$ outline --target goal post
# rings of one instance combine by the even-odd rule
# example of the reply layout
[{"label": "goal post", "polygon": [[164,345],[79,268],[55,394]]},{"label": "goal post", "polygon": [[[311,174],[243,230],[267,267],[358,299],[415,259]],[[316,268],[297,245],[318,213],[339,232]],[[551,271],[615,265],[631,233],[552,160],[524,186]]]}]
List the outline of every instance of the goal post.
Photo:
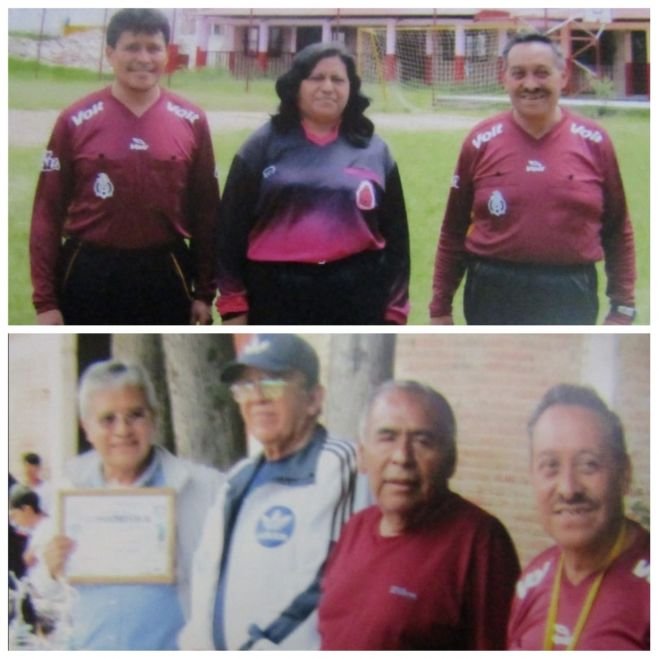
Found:
[{"label": "goal post", "polygon": [[395,53],[386,53],[386,28],[359,28],[357,35],[357,62],[358,72],[366,84],[375,85],[389,89],[399,100],[404,99],[412,106],[430,110],[439,96],[461,94],[501,94],[501,30],[485,28],[466,28],[460,32],[452,25],[421,27],[396,27]]}]

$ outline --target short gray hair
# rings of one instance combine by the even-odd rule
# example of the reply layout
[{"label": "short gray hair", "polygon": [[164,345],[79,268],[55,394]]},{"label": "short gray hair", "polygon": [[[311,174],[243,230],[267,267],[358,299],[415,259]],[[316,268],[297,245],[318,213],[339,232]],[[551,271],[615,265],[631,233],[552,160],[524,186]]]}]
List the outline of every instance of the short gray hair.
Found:
[{"label": "short gray hair", "polygon": [[551,407],[557,405],[571,405],[581,407],[590,410],[600,418],[605,431],[605,437],[618,461],[628,459],[623,426],[619,416],[611,410],[594,389],[586,386],[562,383],[552,387],[547,391],[534,410],[528,422],[527,428],[529,437],[532,443],[535,426],[544,412]]},{"label": "short gray hair", "polygon": [[537,43],[541,43],[547,45],[553,52],[558,67],[562,70],[566,67],[566,60],[559,46],[548,36],[539,32],[529,31],[531,32],[519,32],[512,35],[503,50],[502,55],[504,68],[508,68],[508,58],[510,50],[515,46],[520,44]]},{"label": "short gray hair", "polygon": [[439,437],[446,455],[446,475],[447,479],[453,475],[457,462],[457,449],[456,442],[457,426],[455,416],[451,406],[444,396],[428,385],[412,380],[388,380],[379,385],[371,394],[361,416],[359,428],[361,442],[364,438],[370,422],[372,408],[380,397],[390,392],[401,391],[416,397],[424,401],[428,408],[434,412],[435,420],[435,430]]},{"label": "short gray hair", "polygon": [[112,359],[94,363],[85,370],[80,380],[78,391],[78,411],[81,419],[85,419],[89,411],[89,405],[90,399],[94,393],[109,389],[117,389],[130,386],[136,387],[142,390],[144,394],[151,413],[156,417],[158,409],[158,401],[152,381],[146,371],[139,365]]}]

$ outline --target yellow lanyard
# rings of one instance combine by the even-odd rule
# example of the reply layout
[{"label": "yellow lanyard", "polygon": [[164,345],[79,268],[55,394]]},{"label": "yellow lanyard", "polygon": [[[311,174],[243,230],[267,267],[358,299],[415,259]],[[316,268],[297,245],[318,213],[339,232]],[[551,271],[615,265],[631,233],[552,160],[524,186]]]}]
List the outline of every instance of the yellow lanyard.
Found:
[{"label": "yellow lanyard", "polygon": [[[575,626],[569,643],[566,650],[574,650],[592,608],[593,604],[606,571],[611,564],[620,554],[624,546],[626,525],[623,520],[623,524],[615,543],[603,567],[589,589]],[[545,631],[543,647],[544,650],[553,650],[553,639],[554,629],[557,617],[560,595],[560,589],[563,570],[564,557],[562,552],[554,579]]]}]

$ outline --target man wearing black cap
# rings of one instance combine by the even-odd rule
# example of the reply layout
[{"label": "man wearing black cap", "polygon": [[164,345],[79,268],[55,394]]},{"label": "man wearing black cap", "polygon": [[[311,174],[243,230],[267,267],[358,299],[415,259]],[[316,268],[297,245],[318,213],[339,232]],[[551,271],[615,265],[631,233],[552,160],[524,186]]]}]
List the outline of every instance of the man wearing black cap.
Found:
[{"label": "man wearing black cap", "polygon": [[240,408],[248,436],[261,444],[262,454],[237,464],[229,476],[227,487],[209,513],[202,541],[195,557],[192,581],[193,615],[179,637],[180,649],[276,649],[313,650],[319,648],[316,620],[320,571],[330,546],[353,511],[356,470],[356,450],[351,443],[328,438],[327,431],[318,423],[324,392],[319,382],[318,355],[308,343],[293,334],[257,335],[243,349],[237,359],[226,366],[222,374]]}]

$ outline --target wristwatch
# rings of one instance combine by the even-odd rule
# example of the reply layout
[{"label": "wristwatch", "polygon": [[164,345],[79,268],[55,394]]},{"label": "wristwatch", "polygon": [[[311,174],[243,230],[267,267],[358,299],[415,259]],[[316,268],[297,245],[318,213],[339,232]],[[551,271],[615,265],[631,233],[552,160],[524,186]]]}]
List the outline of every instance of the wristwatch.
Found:
[{"label": "wristwatch", "polygon": [[619,304],[613,304],[611,307],[611,312],[620,314],[628,317],[632,320],[634,320],[636,316],[636,309],[631,306]]}]

